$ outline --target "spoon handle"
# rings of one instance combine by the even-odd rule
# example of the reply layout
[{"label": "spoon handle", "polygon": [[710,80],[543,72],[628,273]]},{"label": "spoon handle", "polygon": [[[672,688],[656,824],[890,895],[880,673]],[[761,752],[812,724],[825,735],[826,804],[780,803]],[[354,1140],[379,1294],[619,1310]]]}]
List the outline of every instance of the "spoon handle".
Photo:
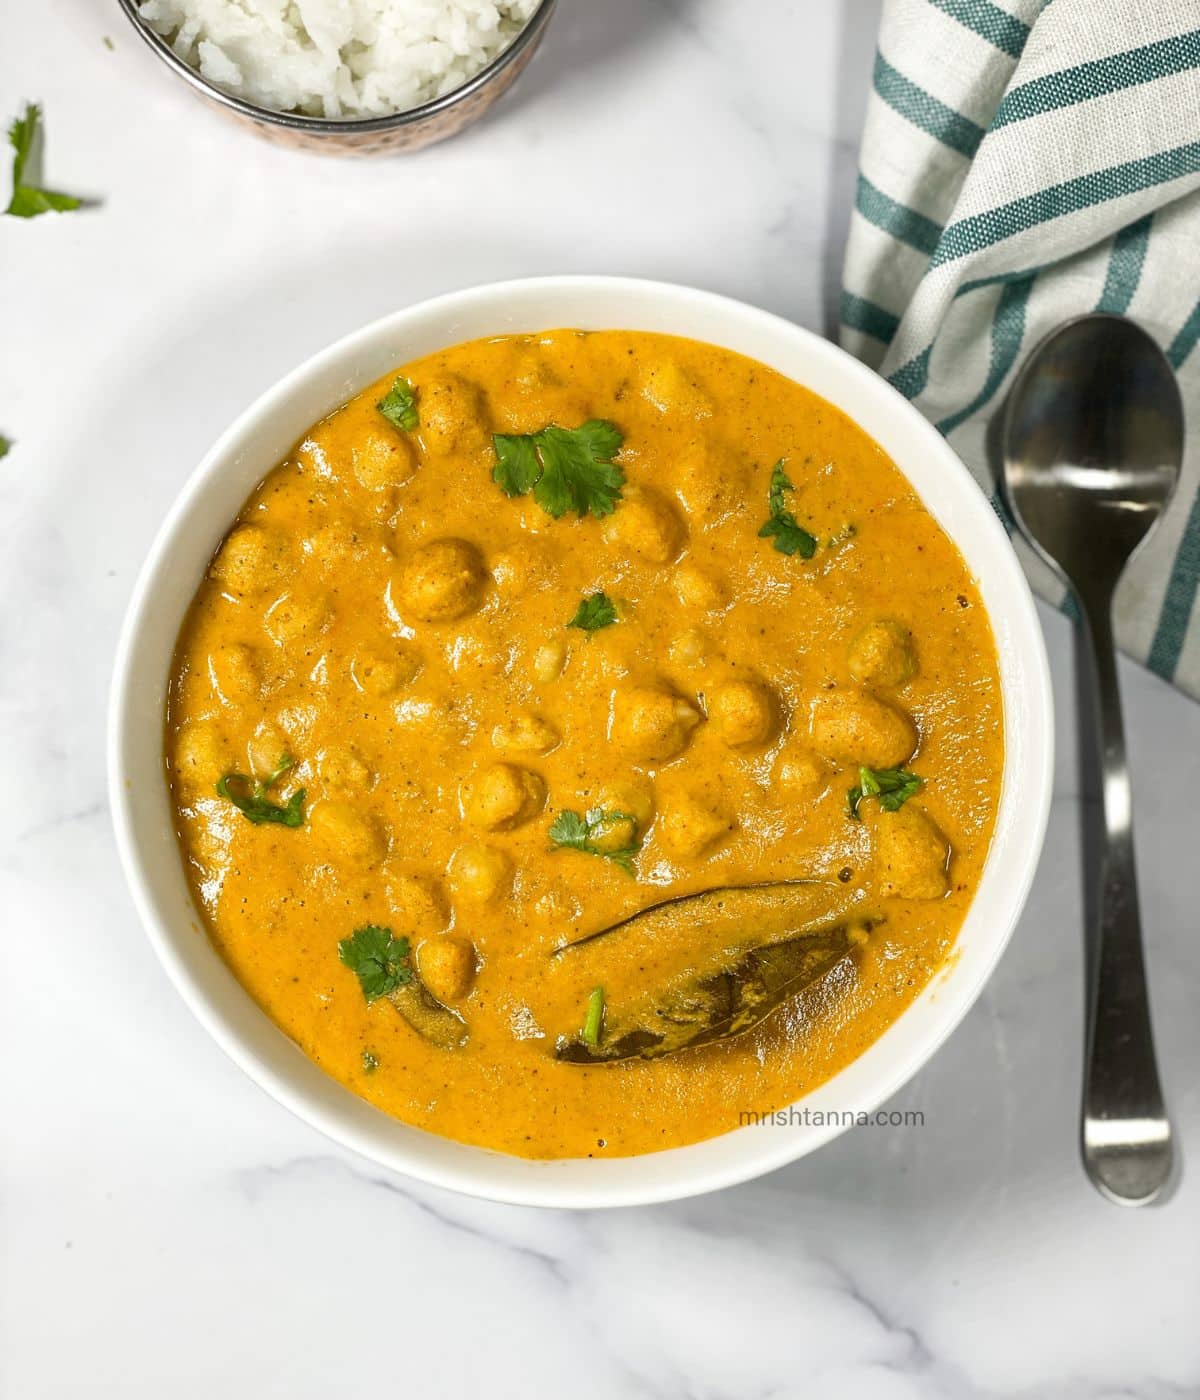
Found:
[{"label": "spoon handle", "polygon": [[1089,989],[1087,1058],[1082,1121],[1082,1152],[1088,1174],[1101,1193],[1120,1204],[1148,1204],[1163,1188],[1172,1170],[1172,1136],[1160,1085],[1154,1049],[1142,945],[1133,838],[1133,812],[1111,620],[1111,594],[1080,600],[1093,668],[1105,832],[1093,980]]}]

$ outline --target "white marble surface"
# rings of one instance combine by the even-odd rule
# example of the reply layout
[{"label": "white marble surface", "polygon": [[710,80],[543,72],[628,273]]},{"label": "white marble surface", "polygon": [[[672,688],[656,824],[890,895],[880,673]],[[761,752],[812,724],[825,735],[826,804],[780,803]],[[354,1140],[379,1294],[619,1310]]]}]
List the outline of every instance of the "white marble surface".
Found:
[{"label": "white marble surface", "polygon": [[[0,1228],[0,1394],[29,1397],[445,1395],[616,1397],[1054,1397],[1059,1400],[1200,1395],[1200,1188],[1189,1170],[1167,1206],[1137,1213],[1106,1205],[1083,1180],[1074,1145],[1081,1053],[1080,806],[1068,627],[1047,613],[1062,739],[1048,847],[1028,912],[988,992],[939,1056],[894,1102],[926,1113],[924,1129],[862,1130],[759,1183],[675,1206],[592,1215],[540,1213],[460,1200],[381,1174],[322,1140],[246,1082],[193,1021],[155,963],[119,876],[107,817],[102,752],[105,692],[118,620],[149,539],[188,469],[231,416],[277,376],[335,336],[392,307],[443,289],[526,272],[597,270],[662,276],[734,293],[819,327],[836,268],[876,16],[873,0],[565,0],[539,62],[487,127],[414,159],[346,165],[278,151],[227,127],[151,64],[110,2],[45,0],[6,12],[0,75],[5,120],[24,96],[46,102],[52,180],[100,201],[88,214],[0,226],[0,427],[17,445],[0,467],[0,725],[7,782],[0,818],[0,1088],[4,1128]],[[1127,667],[1144,901],[1161,1058],[1186,1165],[1200,1156],[1197,791],[1200,787],[1200,709]]]}]

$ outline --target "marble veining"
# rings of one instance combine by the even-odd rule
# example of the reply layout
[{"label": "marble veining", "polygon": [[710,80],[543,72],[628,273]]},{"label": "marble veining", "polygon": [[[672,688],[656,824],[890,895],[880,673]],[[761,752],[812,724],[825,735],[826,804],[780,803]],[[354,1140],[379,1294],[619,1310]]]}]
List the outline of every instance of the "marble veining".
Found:
[{"label": "marble veining", "polygon": [[13,11],[0,52],[0,91],[46,104],[48,177],[99,202],[76,217],[0,222],[0,431],[16,445],[0,466],[0,719],[8,794],[0,814],[0,1106],[0,1394],[18,1400],[425,1395],[637,1400],[931,1400],[1167,1400],[1200,1395],[1200,1194],[1192,1167],[1200,1154],[1200,940],[1196,933],[1200,708],[1125,666],[1144,912],[1162,1067],[1185,1167],[1173,1199],[1157,1210],[1123,1213],[1094,1194],[1077,1164],[1076,1123],[1082,1049],[1081,818],[1090,808],[1090,772],[1076,761],[1071,633],[1045,609],[1061,735],[1048,846],[1026,915],[985,995],[940,1053],[889,1105],[924,1115],[923,1126],[853,1129],[811,1158],[724,1194],[637,1211],[566,1215],[461,1199],[382,1173],[326,1142],[260,1093],[222,1056],[165,981],[118,873],[105,805],[104,712],[113,645],[136,570],[169,502],[216,433],[261,389],[332,338],[402,303],[469,283],[538,272],[603,271],[665,277],[741,296],[820,330],[833,300],[878,13],[878,0],[565,0],[536,62],[486,125],[425,154],[376,164],[327,162],[261,144],[213,117],[147,58],[113,6],[50,0]]}]

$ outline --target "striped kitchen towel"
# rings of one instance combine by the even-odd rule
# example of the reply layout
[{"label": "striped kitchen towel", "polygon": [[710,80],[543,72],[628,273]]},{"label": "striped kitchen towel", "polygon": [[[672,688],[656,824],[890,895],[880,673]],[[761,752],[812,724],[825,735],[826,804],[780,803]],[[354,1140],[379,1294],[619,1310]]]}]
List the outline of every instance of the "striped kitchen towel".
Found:
[{"label": "striped kitchen towel", "polygon": [[[1158,338],[1179,375],[1189,418],[1183,483],[1148,547],[1132,564],[1116,600],[1116,628],[1122,649],[1200,698],[1200,321],[1200,0],[885,0],[845,266],[840,329],[843,345],[875,367],[946,434],[1000,509],[986,441],[989,418],[1002,406],[1015,371],[1034,344],[1063,320],[1093,309],[1128,314]],[[1019,544],[1031,582],[1042,595],[1063,606],[1063,588],[1046,567]]]}]

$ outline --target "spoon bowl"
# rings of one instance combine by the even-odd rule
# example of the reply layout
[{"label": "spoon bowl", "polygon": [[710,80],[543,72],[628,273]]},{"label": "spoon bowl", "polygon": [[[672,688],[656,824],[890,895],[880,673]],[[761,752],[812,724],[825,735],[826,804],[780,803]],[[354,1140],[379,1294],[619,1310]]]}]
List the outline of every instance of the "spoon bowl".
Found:
[{"label": "spoon bowl", "polygon": [[1094,974],[1088,997],[1088,1042],[1081,1131],[1084,1165],[1098,1190],[1120,1204],[1146,1204],[1162,1193],[1173,1168],[1172,1134],[1158,1078],[1143,959],[1132,828],[1133,813],[1111,621],[1113,595],[1126,564],[1164,512],[1180,478],[1184,439],[1183,408],[1172,368],[1153,338],[1123,317],[1096,314],[1066,323],[1034,350],[1017,378],[1009,401],[1004,436],[1004,482],[1016,523],[1037,551],[1073,587],[1088,643],[1102,784],[1104,836]]},{"label": "spoon bowl", "polygon": [[1040,553],[1079,593],[1113,588],[1129,558],[1159,519],[1179,481],[1183,449],[1183,410],[1178,386],[1170,364],[1156,342],[1131,320],[1098,313],[1070,321],[1051,334],[1030,357],[1012,392],[1006,426],[1005,486],[1018,524]]}]

